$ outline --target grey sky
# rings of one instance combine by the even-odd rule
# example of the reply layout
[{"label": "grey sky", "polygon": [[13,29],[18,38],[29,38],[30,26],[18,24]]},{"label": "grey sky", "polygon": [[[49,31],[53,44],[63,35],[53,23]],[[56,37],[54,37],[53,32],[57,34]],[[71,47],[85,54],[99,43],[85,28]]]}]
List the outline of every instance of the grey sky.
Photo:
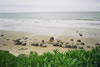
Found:
[{"label": "grey sky", "polygon": [[61,11],[59,12],[63,11],[66,12],[66,11],[70,12],[68,11],[100,11],[100,0],[0,0],[0,12],[54,12]]}]

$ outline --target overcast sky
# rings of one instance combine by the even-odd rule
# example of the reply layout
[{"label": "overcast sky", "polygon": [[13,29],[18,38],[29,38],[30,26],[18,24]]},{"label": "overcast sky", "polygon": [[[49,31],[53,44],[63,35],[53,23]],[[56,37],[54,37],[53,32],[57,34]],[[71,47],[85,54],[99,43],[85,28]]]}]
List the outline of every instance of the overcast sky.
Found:
[{"label": "overcast sky", "polygon": [[100,11],[100,0],[0,0],[0,10],[1,14],[3,12],[65,12],[68,11],[66,12],[73,11]]}]

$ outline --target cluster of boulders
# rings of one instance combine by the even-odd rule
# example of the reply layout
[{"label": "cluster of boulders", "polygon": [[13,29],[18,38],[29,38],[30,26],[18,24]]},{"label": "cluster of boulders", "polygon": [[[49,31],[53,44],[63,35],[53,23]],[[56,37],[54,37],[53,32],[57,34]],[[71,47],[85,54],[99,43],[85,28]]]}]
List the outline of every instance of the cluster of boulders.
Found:
[{"label": "cluster of boulders", "polygon": [[47,47],[47,45],[45,41],[43,39],[40,43],[38,42],[34,42],[30,45],[33,46],[38,46],[43,47]]},{"label": "cluster of boulders", "polygon": [[13,40],[15,45],[21,45],[26,46],[27,42],[26,40],[27,40],[26,36],[25,38],[22,38]]},{"label": "cluster of boulders", "polygon": [[[53,46],[58,46],[64,48],[78,48],[78,45],[76,43],[72,43],[74,42],[74,40],[75,39],[71,39],[71,41],[73,41],[73,42],[69,43],[70,42],[63,42],[59,40],[55,43],[54,42]],[[82,40],[76,40],[80,42]],[[79,47],[80,49],[82,48],[80,47]],[[83,44],[83,43],[82,42],[82,44]]]},{"label": "cluster of boulders", "polygon": [[[34,42],[30,45],[33,46],[38,46],[43,47],[47,47],[47,44],[51,44],[56,47],[69,48],[71,48],[78,49],[76,48],[80,49],[84,49],[84,47],[82,47],[86,44],[83,42],[81,41],[83,40],[77,39],[79,40],[70,39],[70,42],[64,42],[60,40],[55,40],[55,38],[54,37],[50,37],[48,41],[42,40],[39,42]],[[23,37],[25,38],[21,38],[19,39],[13,40],[15,45],[23,45],[23,46],[27,45],[27,39],[29,38]],[[99,42],[98,44],[97,42],[95,45],[99,45],[100,46]],[[92,48],[90,46],[86,46],[88,48]]]}]

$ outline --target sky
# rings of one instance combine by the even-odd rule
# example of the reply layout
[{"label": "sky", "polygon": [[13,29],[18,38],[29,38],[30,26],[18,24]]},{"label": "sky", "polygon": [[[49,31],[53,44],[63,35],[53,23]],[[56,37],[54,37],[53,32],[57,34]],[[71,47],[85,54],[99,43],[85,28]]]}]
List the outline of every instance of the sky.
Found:
[{"label": "sky", "polygon": [[79,11],[100,11],[100,0],[0,0],[0,13],[4,13],[15,12],[69,12],[72,11],[70,12],[76,11],[74,12]]}]

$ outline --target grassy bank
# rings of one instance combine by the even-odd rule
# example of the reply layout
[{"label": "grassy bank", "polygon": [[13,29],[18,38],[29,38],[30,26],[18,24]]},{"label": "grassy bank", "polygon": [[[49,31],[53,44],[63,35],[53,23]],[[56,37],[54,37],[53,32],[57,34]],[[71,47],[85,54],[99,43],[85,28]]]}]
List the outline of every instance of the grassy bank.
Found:
[{"label": "grassy bank", "polygon": [[36,52],[30,52],[29,56],[27,56],[24,54],[18,55],[20,56],[15,56],[11,54],[7,51],[0,51],[0,67],[100,67],[100,47],[95,47],[97,48],[93,48],[91,51],[79,50],[74,50],[63,53],[61,53],[57,50],[54,50],[54,53],[52,53],[48,52],[41,55],[37,55],[39,54]]}]

